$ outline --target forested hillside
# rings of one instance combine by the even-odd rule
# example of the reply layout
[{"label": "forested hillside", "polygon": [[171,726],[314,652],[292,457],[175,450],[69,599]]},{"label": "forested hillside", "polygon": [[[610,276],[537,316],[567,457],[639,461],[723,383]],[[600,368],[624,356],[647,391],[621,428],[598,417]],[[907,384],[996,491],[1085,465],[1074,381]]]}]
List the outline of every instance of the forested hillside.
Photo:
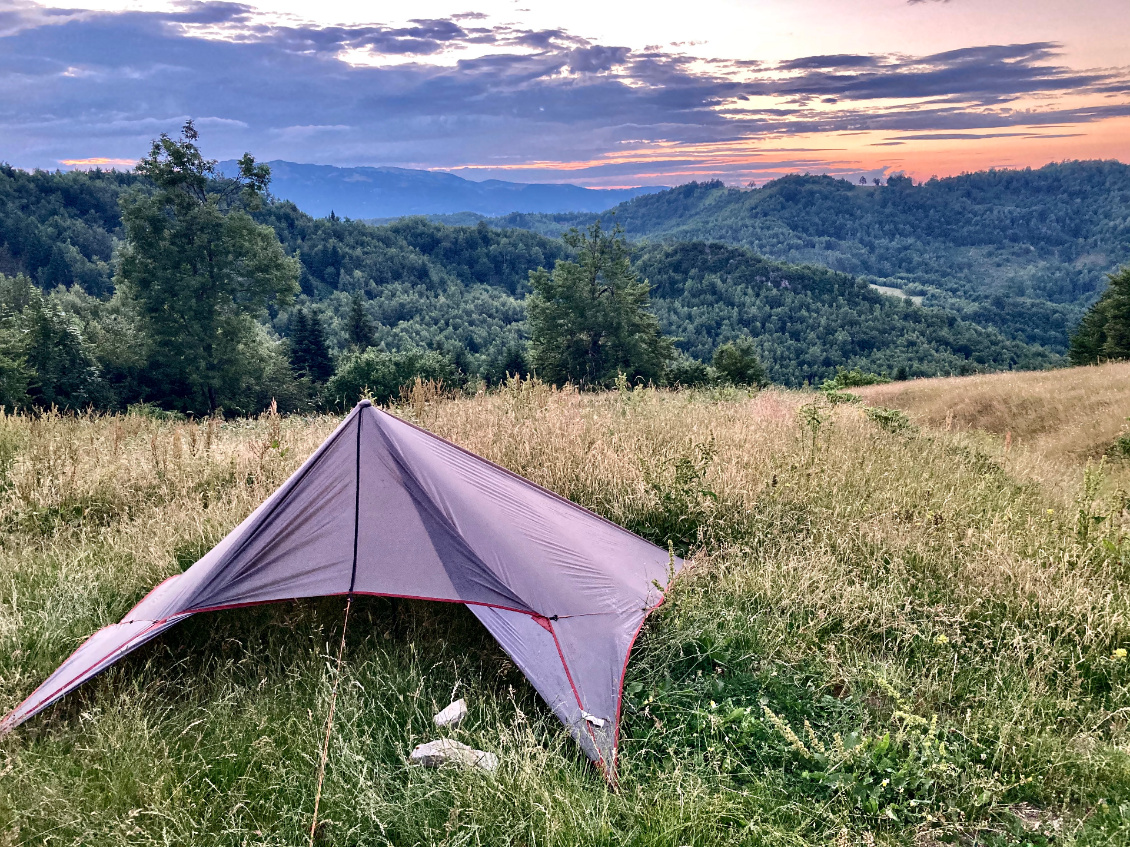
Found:
[{"label": "forested hillside", "polygon": [[[332,216],[315,220],[289,203],[269,202],[254,217],[274,229],[286,253],[299,259],[299,294],[295,303],[272,308],[264,317],[268,334],[284,341],[294,333],[298,311],[320,321],[331,356],[347,350],[356,307],[371,326],[373,343],[386,350],[435,350],[448,359],[453,376],[495,381],[522,364],[529,273],[569,255],[564,242],[519,228],[448,226],[413,217],[380,227]],[[1060,358],[1055,352],[1007,338],[945,310],[925,308],[878,294],[857,277],[810,265],[800,266],[765,260],[750,249],[700,241],[636,246],[632,258],[636,272],[652,284],[652,305],[666,331],[689,356],[707,362],[720,344],[749,334],[773,381],[790,386],[822,381],[844,366],[902,377],[1054,365]],[[0,274],[26,276],[46,295],[38,306],[12,285],[1,287],[29,315],[19,332],[41,334],[40,355],[50,358],[53,350],[71,351],[69,362],[41,362],[39,369],[59,374],[56,386],[39,388],[45,402],[114,405],[148,396],[126,303],[112,299],[115,253],[123,234],[118,199],[130,185],[148,190],[139,177],[117,173],[27,173],[7,168],[0,170]],[[278,366],[267,356],[252,405],[286,392]],[[691,185],[683,194],[729,196],[725,189]],[[71,385],[84,374],[94,381],[84,387]]]},{"label": "forested hillside", "polygon": [[997,331],[966,321],[943,309],[919,307],[908,301],[879,294],[856,277],[811,265],[799,266],[763,259],[747,248],[700,242],[644,246],[636,251],[636,271],[651,282],[654,307],[665,330],[681,340],[679,346],[694,358],[709,359],[717,345],[750,332],[773,381],[792,386],[823,381],[842,366],[901,377],[1041,367],[1056,363],[1058,357],[1044,349],[1003,337]]},{"label": "forested hillside", "polygon": [[114,245],[122,233],[119,200],[122,190],[137,182],[135,175],[113,171],[51,173],[40,171],[29,173],[0,164],[0,273],[11,275],[24,272],[46,290],[62,285],[77,284],[90,294],[100,296],[112,291],[112,270],[110,264]]},{"label": "forested hillside", "polygon": [[[814,263],[925,297],[925,303],[951,309],[971,321],[1000,329],[1004,334],[1065,352],[1070,331],[1105,285],[1105,275],[1130,259],[1130,166],[1116,162],[1089,161],[1054,164],[1035,170],[1001,170],[974,173],[916,184],[908,178],[892,177],[885,186],[858,185],[824,176],[789,176],[754,190],[727,188],[721,182],[693,183],[621,204],[611,211],[629,238],[670,241],[711,240],[746,246],[767,257],[795,263]],[[552,236],[595,219],[595,215],[543,215],[513,214],[491,221],[496,226],[525,228]]]}]

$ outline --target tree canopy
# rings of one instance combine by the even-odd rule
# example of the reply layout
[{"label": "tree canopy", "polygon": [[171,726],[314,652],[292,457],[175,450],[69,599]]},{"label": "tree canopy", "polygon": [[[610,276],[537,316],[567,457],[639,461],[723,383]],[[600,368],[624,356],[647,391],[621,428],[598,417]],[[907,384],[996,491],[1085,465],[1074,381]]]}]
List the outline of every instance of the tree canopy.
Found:
[{"label": "tree canopy", "polygon": [[261,382],[280,354],[267,343],[255,320],[266,315],[267,306],[288,301],[298,290],[298,262],[285,254],[273,229],[253,220],[244,206],[254,206],[269,182],[269,170],[246,154],[240,161],[240,176],[235,179],[217,179],[214,162],[203,157],[196,143],[198,135],[191,121],[185,124],[179,141],[162,134],[136,168],[153,187],[139,187],[122,197],[125,243],[115,283],[137,307],[139,317],[152,344],[148,369],[154,390],[162,403],[188,411],[208,414],[223,406],[241,408],[253,384]]},{"label": "tree canopy", "polygon": [[632,270],[626,245],[619,231],[605,232],[598,220],[584,232],[573,230],[562,239],[574,252],[576,259],[559,260],[551,273],[542,268],[530,274],[532,292],[526,302],[531,344],[531,358],[534,369],[543,379],[560,384],[567,382],[590,388],[611,386],[621,372],[633,381],[639,380],[659,382],[674,349],[670,341],[662,335],[657,317],[649,310],[649,285]]},{"label": "tree canopy", "polygon": [[[160,142],[154,175],[105,172],[29,173],[0,166],[0,285],[18,278],[25,294],[0,301],[0,404],[122,409],[146,401],[181,412],[209,412],[205,377],[212,380],[218,405],[230,413],[257,412],[276,399],[280,409],[309,409],[327,401],[327,377],[368,349],[422,365],[432,351],[451,365],[449,384],[499,381],[531,370],[530,272],[552,284],[559,261],[582,271],[586,260],[577,243],[482,223],[454,227],[415,217],[380,226],[334,218],[313,219],[290,204],[262,197],[268,175],[250,159],[238,179],[225,178],[199,152],[178,147],[184,137]],[[627,243],[616,237],[618,256],[608,272],[631,281],[676,351],[660,368],[619,367],[626,375],[681,385],[711,384],[725,378],[711,365],[720,347],[742,340],[776,384],[818,385],[845,369],[899,378],[1057,365],[1063,361],[1054,349],[1029,343],[977,316],[979,308],[1037,328],[1041,319],[1016,298],[929,306],[880,294],[862,278],[823,267],[770,260],[747,247],[700,240]],[[288,263],[286,291],[245,287],[250,263],[226,259],[247,228],[275,270]],[[200,255],[185,226],[191,218],[225,231],[216,278],[192,268]],[[757,191],[764,205],[791,186],[799,193],[782,208],[823,203],[833,180],[791,178]],[[644,199],[673,213],[704,198],[729,203],[732,188],[691,185]],[[1096,174],[1115,174],[1101,162],[1073,168],[1062,189],[1077,192],[1071,203],[1087,203]],[[978,195],[977,203],[991,210],[993,197],[1015,200],[1014,176],[971,175],[965,186],[999,185]],[[133,256],[155,286],[148,293],[110,275],[115,259]],[[137,251],[128,242],[117,200],[124,197],[139,235],[151,224],[161,238]],[[893,215],[939,188],[900,185],[880,189],[913,193],[886,201]],[[208,319],[222,339],[212,371],[200,366]],[[52,331],[72,366],[41,355]],[[1052,179],[1059,171],[1046,169],[1018,179],[1024,185]],[[1046,207],[1053,210],[1067,201],[1048,188]],[[1111,244],[1097,237],[1086,243],[1112,256]],[[51,264],[54,244],[64,251],[66,262]],[[191,310],[218,303],[199,322]],[[1013,240],[1019,220],[999,226]],[[1031,254],[1011,241],[1017,262]],[[286,302],[297,270],[296,302]],[[1106,228],[1116,236],[1121,224],[1112,218]],[[1084,253],[1078,269],[1095,268]],[[210,294],[198,303],[195,285]]]}]

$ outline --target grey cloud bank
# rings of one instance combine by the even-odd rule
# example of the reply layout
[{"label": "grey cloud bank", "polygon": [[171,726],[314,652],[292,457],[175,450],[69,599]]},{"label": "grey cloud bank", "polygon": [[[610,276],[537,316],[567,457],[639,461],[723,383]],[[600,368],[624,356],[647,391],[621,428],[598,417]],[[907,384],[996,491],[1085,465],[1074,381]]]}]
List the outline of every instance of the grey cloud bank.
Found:
[{"label": "grey cloud bank", "polygon": [[[205,131],[206,149],[224,157],[250,150],[257,156],[328,164],[450,168],[473,164],[499,174],[512,165],[539,161],[550,174],[555,162],[591,163],[583,176],[592,184],[670,183],[687,158],[677,147],[799,134],[870,130],[934,133],[1033,127],[1093,121],[1130,114],[1130,85],[1123,70],[1075,70],[1056,63],[1056,43],[975,46],[924,57],[839,55],[802,57],[770,66],[754,61],[701,61],[685,54],[594,43],[561,31],[484,25],[477,15],[413,21],[409,26],[319,26],[265,20],[249,5],[217,2],[184,4],[169,13],[93,13],[13,5],[0,13],[0,158],[16,165],[53,167],[62,160],[87,158],[136,159],[156,133],[174,130],[189,116]],[[1100,105],[1065,105],[1061,97],[1090,93],[1104,100]],[[345,51],[365,51],[372,63],[349,64],[341,58]],[[1016,108],[1018,98],[1047,97],[1046,108]],[[670,157],[653,149],[658,142],[676,145]],[[622,154],[633,152],[639,161],[628,166]],[[559,181],[575,181],[570,172],[560,172]]]}]

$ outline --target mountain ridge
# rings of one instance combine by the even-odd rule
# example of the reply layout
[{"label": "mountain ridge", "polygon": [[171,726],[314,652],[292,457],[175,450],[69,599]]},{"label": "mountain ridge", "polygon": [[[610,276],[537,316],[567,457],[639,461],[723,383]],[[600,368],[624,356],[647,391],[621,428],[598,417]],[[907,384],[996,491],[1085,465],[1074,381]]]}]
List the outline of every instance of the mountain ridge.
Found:
[{"label": "mountain ridge", "polygon": [[[641,195],[663,190],[662,186],[619,189],[592,189],[566,183],[522,183],[493,179],[477,182],[448,172],[411,169],[387,166],[344,167],[272,160],[267,162],[272,172],[271,192],[280,199],[288,200],[313,217],[325,217],[332,212],[338,216],[364,220],[394,219],[403,216],[467,213],[490,216],[518,213],[598,212]],[[231,175],[237,172],[238,166],[234,159],[219,162],[220,172]]]}]

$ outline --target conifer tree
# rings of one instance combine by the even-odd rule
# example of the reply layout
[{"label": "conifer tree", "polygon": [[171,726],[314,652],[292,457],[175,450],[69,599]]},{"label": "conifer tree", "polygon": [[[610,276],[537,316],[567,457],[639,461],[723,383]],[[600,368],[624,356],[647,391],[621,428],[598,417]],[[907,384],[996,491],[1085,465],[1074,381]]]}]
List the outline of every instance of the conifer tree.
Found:
[{"label": "conifer tree", "polygon": [[326,343],[324,327],[316,312],[297,309],[292,320],[290,344],[292,367],[297,374],[304,375],[317,384],[324,384],[333,374],[333,362]]},{"label": "conifer tree", "polygon": [[559,384],[571,382],[586,388],[610,387],[622,371],[629,379],[659,382],[674,351],[671,341],[662,335],[657,317],[649,310],[649,283],[640,280],[630,265],[628,251],[621,231],[603,232],[599,220],[583,233],[574,229],[563,238],[576,253],[576,260],[559,260],[551,274],[543,268],[529,274],[533,292],[526,301],[531,338],[531,358],[536,373],[545,380]]},{"label": "conifer tree", "polygon": [[1130,358],[1130,264],[1110,276],[1108,288],[1084,316],[1070,342],[1069,359],[1075,365],[1093,364],[1102,360],[1121,360]]},{"label": "conifer tree", "polygon": [[375,326],[365,310],[363,300],[359,294],[354,294],[345,328],[349,349],[356,351],[363,351],[375,345]]}]

